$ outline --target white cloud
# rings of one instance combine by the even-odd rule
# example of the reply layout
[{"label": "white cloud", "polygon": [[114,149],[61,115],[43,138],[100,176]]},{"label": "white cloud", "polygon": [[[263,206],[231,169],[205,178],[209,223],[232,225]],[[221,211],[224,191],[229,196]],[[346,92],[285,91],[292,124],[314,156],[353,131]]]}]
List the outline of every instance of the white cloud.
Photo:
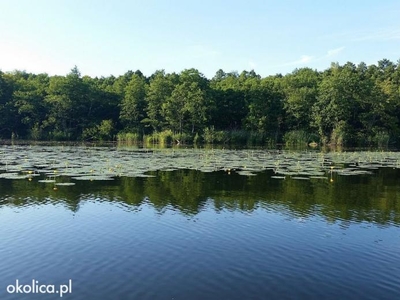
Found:
[{"label": "white cloud", "polygon": [[298,60],[282,64],[284,65],[282,66],[289,66],[300,65],[305,64],[314,60],[314,56],[304,55],[303,54],[299,60]]},{"label": "white cloud", "polygon": [[317,56],[306,55],[302,55],[298,60],[285,63],[279,66],[298,66],[325,60],[325,59],[334,57],[335,56],[342,52],[345,48],[344,46],[337,48],[328,50],[325,55]]},{"label": "white cloud", "polygon": [[363,33],[353,37],[351,41],[381,41],[396,40],[400,39],[400,30],[396,29],[381,29],[383,30],[379,30],[371,32],[363,32]]},{"label": "white cloud", "polygon": [[396,28],[379,28],[381,29],[369,30],[357,30],[339,33],[337,33],[321,36],[321,38],[329,40],[334,40],[342,42],[346,41],[351,42],[375,41],[381,41],[400,40],[400,29]]},{"label": "white cloud", "polygon": [[333,50],[328,50],[326,57],[331,57],[336,55],[343,51],[346,48],[344,47],[339,47],[341,48],[331,49]]},{"label": "white cloud", "polygon": [[305,63],[309,62],[314,58],[313,56],[303,55],[302,54],[300,61],[299,59],[298,63]]}]

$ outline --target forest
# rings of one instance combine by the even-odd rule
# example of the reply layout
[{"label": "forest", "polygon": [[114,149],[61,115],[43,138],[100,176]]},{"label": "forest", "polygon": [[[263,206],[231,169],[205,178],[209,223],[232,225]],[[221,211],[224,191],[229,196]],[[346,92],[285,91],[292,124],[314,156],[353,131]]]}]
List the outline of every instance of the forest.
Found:
[{"label": "forest", "polygon": [[400,60],[396,63],[383,58],[377,64],[367,65],[362,62],[356,65],[348,61],[344,66],[334,62],[327,70],[319,71],[307,67],[295,69],[291,74],[262,77],[253,71],[231,72],[227,73],[220,69],[213,78],[207,79],[198,69],[186,69],[177,74],[160,70],[147,77],[140,71],[129,71],[118,77],[96,77],[82,76],[76,66],[65,76],[50,76],[46,74],[32,74],[24,71],[0,72],[0,138],[6,140],[81,141],[113,141],[152,144],[195,144],[199,143],[218,144],[274,145],[278,144],[295,145],[322,144],[353,146],[398,146],[400,142]]}]

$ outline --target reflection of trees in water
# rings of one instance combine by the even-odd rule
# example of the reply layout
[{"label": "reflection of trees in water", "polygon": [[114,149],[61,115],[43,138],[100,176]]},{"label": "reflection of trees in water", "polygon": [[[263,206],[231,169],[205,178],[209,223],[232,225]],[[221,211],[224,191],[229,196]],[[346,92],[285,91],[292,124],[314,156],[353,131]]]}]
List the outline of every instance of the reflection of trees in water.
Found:
[{"label": "reflection of trees in water", "polygon": [[76,181],[76,186],[60,187],[55,191],[52,184],[44,184],[33,181],[19,180],[0,180],[0,205],[24,206],[33,204],[56,203],[61,203],[73,211],[78,211],[80,202],[90,199],[99,199],[103,201],[120,202],[131,207],[136,207],[146,202],[154,206],[157,210],[161,211],[167,207],[171,207],[189,215],[197,214],[212,199],[212,203],[215,210],[228,210],[251,211],[259,207],[270,210],[286,213],[299,217],[308,217],[314,215],[319,215],[331,222],[343,220],[374,222],[385,224],[392,222],[400,225],[400,209],[399,170],[387,169],[376,170],[377,175],[345,176],[335,175],[333,184],[327,180],[311,180],[273,179],[270,172],[264,172],[257,175],[248,177],[224,172],[204,173],[191,170],[180,170],[169,172],[153,172],[156,177],[138,178],[117,178],[113,181]]}]

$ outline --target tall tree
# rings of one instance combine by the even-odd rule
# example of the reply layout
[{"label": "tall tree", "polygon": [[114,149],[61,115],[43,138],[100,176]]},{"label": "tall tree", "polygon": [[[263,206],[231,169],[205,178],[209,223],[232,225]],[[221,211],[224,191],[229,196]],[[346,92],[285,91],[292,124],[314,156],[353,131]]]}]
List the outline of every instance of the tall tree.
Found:
[{"label": "tall tree", "polygon": [[80,137],[84,129],[87,125],[87,116],[90,109],[90,89],[87,83],[82,80],[80,72],[77,67],[74,67],[66,77],[58,76],[54,76],[50,78],[49,86],[47,91],[48,95],[46,96],[45,101],[49,107],[49,114],[47,119],[44,123],[44,127],[48,129],[51,138],[58,139],[76,139]]},{"label": "tall tree", "polygon": [[18,133],[26,138],[31,138],[36,140],[42,138],[42,123],[47,114],[47,108],[44,102],[44,100],[47,94],[46,90],[49,82],[49,78],[47,74],[42,74],[38,75],[30,75],[27,79],[21,78],[15,83],[16,89],[13,94],[14,104],[21,121],[21,127]]},{"label": "tall tree", "polygon": [[168,99],[162,106],[162,113],[172,130],[182,134],[186,128],[190,126],[190,131],[194,134],[195,128],[200,126],[207,119],[206,114],[205,98],[204,94],[196,82],[186,82],[177,85]]},{"label": "tall tree", "polygon": [[297,69],[282,80],[285,98],[283,106],[286,114],[285,125],[288,130],[300,130],[311,131],[310,125],[311,123],[311,115],[310,113],[314,104],[316,103],[318,94],[318,87],[320,80],[318,72],[309,68],[305,68],[301,69]]},{"label": "tall tree", "polygon": [[245,117],[247,113],[247,108],[245,102],[245,96],[242,87],[242,82],[239,81],[239,75],[235,72],[226,73],[221,70],[219,70],[212,80],[210,85],[213,91],[214,105],[212,112],[212,118],[211,122],[217,129],[227,129],[231,130],[236,129],[241,129],[242,125],[242,121]]},{"label": "tall tree", "polygon": [[320,86],[318,99],[313,108],[313,120],[314,124],[318,129],[318,131],[324,141],[329,141],[340,144],[348,142],[354,139],[355,129],[360,127],[358,116],[361,110],[360,103],[363,97],[368,96],[368,89],[362,86],[363,82],[361,82],[355,64],[349,63],[342,66],[333,63],[330,69],[323,78]]},{"label": "tall tree", "polygon": [[283,94],[280,88],[280,78],[274,77],[269,77],[262,80],[254,78],[251,80],[252,84],[247,92],[249,105],[249,111],[245,119],[247,128],[253,131],[257,131],[265,134],[270,138],[277,141],[278,137],[280,134],[280,130],[282,119],[282,104]]},{"label": "tall tree", "polygon": [[18,116],[13,100],[13,93],[15,89],[14,76],[11,74],[6,74],[0,71],[0,136],[4,138],[9,138],[16,135],[18,130],[19,122]]},{"label": "tall tree", "polygon": [[143,128],[141,122],[145,117],[145,108],[146,104],[145,100],[146,90],[146,83],[144,78],[138,74],[134,74],[132,77],[125,90],[125,96],[121,104],[120,119],[125,128],[125,130],[135,132],[140,132]]},{"label": "tall tree", "polygon": [[165,119],[162,112],[162,106],[167,100],[171,95],[175,85],[172,80],[171,76],[167,76],[163,70],[154,73],[146,90],[146,95],[145,99],[147,104],[147,115],[148,117],[146,121],[152,128],[155,131],[160,131],[165,124]]}]

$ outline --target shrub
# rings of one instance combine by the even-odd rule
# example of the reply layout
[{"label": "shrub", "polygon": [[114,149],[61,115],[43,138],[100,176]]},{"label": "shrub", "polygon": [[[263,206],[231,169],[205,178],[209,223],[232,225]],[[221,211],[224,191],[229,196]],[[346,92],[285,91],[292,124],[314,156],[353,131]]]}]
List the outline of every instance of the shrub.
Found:
[{"label": "shrub", "polygon": [[388,132],[381,130],[383,131],[376,131],[373,136],[372,139],[372,143],[379,147],[388,147],[390,136]]},{"label": "shrub", "polygon": [[233,130],[235,131],[231,131],[229,135],[230,135],[230,143],[235,144],[246,144],[248,139],[248,132],[244,130]]}]

